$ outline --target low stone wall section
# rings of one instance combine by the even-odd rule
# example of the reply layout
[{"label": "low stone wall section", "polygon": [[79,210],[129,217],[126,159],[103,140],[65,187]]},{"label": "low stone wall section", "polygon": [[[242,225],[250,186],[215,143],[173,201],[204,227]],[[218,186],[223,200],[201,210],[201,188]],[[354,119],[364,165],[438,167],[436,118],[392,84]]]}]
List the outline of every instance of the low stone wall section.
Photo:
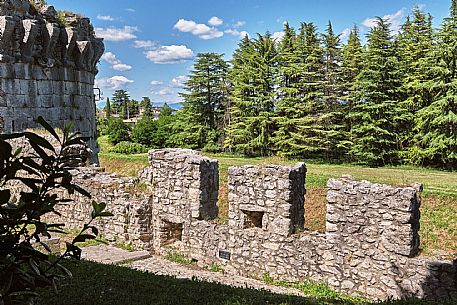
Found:
[{"label": "low stone wall section", "polygon": [[[142,192],[131,192],[140,182],[103,173],[80,170],[76,180],[92,192],[95,200],[107,202],[109,210],[115,213],[114,219],[105,219],[100,223],[103,234],[110,239],[133,244],[138,248],[161,254],[176,250],[198,261],[199,266],[222,265],[227,273],[255,277],[267,274],[273,278],[294,281],[312,280],[325,282],[338,291],[365,296],[374,299],[402,298],[412,296],[430,299],[451,298],[457,299],[457,262],[418,256],[419,248],[420,186],[396,187],[355,180],[349,177],[328,181],[326,233],[300,231],[307,211],[303,209],[304,184],[306,172],[304,164],[293,166],[243,166],[229,169],[229,224],[219,224],[215,218],[218,181],[217,162],[192,151],[174,149],[150,151],[150,166],[140,173]],[[89,200],[77,196],[75,204],[63,208],[64,221],[71,227],[80,227],[90,206]]]},{"label": "low stone wall section", "polygon": [[[82,167],[71,171],[74,177],[74,182],[86,190],[92,195],[91,199],[79,194],[69,196],[74,202],[58,206],[56,210],[63,216],[61,217],[56,215],[48,217],[48,221],[53,221],[57,223],[65,222],[65,229],[69,231],[80,230],[84,224],[90,220],[90,213],[92,209],[92,201],[107,203],[107,211],[113,213],[114,217],[102,218],[96,220],[94,224],[98,227],[102,237],[110,242],[114,242],[133,245],[136,249],[151,249],[153,237],[151,232],[152,210],[150,191],[146,185],[137,179],[122,177],[112,174],[105,173],[96,168],[90,167]],[[68,197],[67,193],[61,195]]]}]

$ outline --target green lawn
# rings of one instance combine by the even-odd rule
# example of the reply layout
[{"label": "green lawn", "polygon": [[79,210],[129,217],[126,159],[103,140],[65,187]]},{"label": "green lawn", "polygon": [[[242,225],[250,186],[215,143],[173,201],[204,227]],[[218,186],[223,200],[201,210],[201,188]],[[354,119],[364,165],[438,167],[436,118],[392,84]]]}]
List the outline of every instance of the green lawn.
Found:
[{"label": "green lawn", "polygon": [[[250,289],[236,288],[223,285],[193,280],[178,279],[173,277],[152,275],[120,266],[106,265],[83,261],[84,262],[64,262],[65,266],[73,273],[73,279],[62,281],[57,295],[52,288],[39,291],[40,296],[36,304],[41,305],[172,305],[252,305],[279,304],[283,305],[328,304],[345,304],[349,305],[364,304],[370,304],[360,298],[354,298],[346,295],[342,295],[328,289],[325,285],[317,284],[297,284],[291,285],[301,290],[310,297],[300,297],[274,294],[269,292]],[[381,304],[409,305],[418,304],[452,304],[443,302],[430,303],[416,300],[376,303]]]}]

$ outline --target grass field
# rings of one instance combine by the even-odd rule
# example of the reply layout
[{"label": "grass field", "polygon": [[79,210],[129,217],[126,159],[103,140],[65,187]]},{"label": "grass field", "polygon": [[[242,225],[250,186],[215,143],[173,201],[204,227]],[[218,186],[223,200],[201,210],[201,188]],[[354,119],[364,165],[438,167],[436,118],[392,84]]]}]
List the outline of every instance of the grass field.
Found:
[{"label": "grass field", "polygon": [[304,283],[298,283],[288,285],[300,290],[310,297],[300,297],[274,294],[270,292],[250,289],[237,288],[211,283],[165,276],[159,276],[141,272],[120,266],[104,265],[86,261],[76,262],[67,261],[63,264],[74,274],[72,279],[62,282],[57,295],[52,288],[39,291],[39,298],[35,304],[40,305],[171,305],[179,304],[187,305],[263,305],[268,304],[272,305],[341,304],[351,305],[372,304],[394,305],[433,304],[447,305],[452,303],[441,302],[431,303],[417,300],[399,301],[390,301],[379,303],[370,303],[363,299],[337,293],[322,284]]},{"label": "grass field", "polygon": [[[307,167],[305,213],[305,225],[307,229],[321,232],[325,230],[326,201],[326,184],[328,179],[341,177],[343,175],[351,175],[357,180],[365,179],[373,182],[396,185],[409,185],[415,183],[423,183],[424,189],[422,196],[421,219],[421,228],[420,232],[422,253],[426,255],[433,255],[437,249],[451,254],[457,252],[457,172],[448,172],[436,170],[411,167],[400,167],[368,168],[359,166],[345,165],[320,164],[306,161]],[[228,192],[227,188],[228,170],[229,166],[238,166],[250,164],[293,164],[297,162],[276,157],[266,158],[245,158],[238,156],[223,154],[211,155],[207,155],[219,161],[220,180],[219,205],[219,214],[218,221],[222,223],[226,222],[228,210],[227,202]],[[147,166],[147,154],[133,155],[123,155],[101,152],[100,157],[101,165],[109,172],[113,172],[125,175],[135,176],[139,170]]]}]

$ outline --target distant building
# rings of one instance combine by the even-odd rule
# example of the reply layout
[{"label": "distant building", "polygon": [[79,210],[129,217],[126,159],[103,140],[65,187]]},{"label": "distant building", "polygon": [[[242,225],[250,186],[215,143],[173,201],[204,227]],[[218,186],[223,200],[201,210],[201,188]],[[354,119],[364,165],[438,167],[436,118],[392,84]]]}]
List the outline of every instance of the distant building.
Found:
[{"label": "distant building", "polygon": [[[127,124],[132,126],[136,125],[139,120],[141,120],[144,114],[144,108],[140,106],[139,110],[139,114],[137,116],[131,117],[127,119],[123,119],[123,122]],[[152,119],[154,120],[158,120],[160,114],[163,108],[164,107],[157,106],[153,106],[151,109]],[[105,109],[98,109],[97,112],[97,116],[100,117],[106,117],[106,113]],[[121,118],[120,114],[112,113],[111,116],[113,118]],[[173,109],[173,114],[175,114],[177,110]]]}]

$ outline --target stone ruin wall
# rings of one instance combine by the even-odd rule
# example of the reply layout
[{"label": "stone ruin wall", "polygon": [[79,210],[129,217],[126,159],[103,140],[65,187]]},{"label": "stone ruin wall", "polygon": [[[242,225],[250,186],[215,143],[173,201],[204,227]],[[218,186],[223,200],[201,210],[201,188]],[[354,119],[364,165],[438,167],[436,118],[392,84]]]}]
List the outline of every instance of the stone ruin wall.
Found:
[{"label": "stone ruin wall", "polygon": [[2,0],[0,4],[0,133],[20,132],[30,128],[40,127],[33,121],[40,115],[56,128],[62,128],[66,122],[73,121],[74,131],[79,131],[87,141],[93,153],[92,161],[97,163],[98,146],[96,140],[96,110],[94,94],[94,78],[98,72],[96,66],[104,51],[103,39],[95,37],[94,31],[89,19],[67,12],[58,15],[53,6],[41,6],[38,11],[26,0]]},{"label": "stone ruin wall", "polygon": [[[420,200],[417,187],[395,187],[354,180],[348,177],[330,180],[328,184],[326,233],[311,232],[302,229],[306,212],[303,207],[304,182],[307,170],[303,163],[292,166],[253,166],[233,167],[229,169],[229,219],[227,224],[219,224],[215,218],[217,213],[218,171],[217,161],[205,158],[193,150],[152,150],[149,156],[150,166],[142,171],[137,181],[87,169],[76,170],[76,181],[92,192],[96,201],[105,202],[116,217],[100,222],[101,231],[108,239],[132,244],[139,249],[146,249],[159,254],[164,254],[170,251],[179,251],[198,261],[199,266],[209,266],[214,263],[223,266],[227,273],[255,277],[268,273],[273,278],[294,281],[312,280],[325,282],[338,291],[366,296],[375,299],[399,298],[410,296],[432,299],[457,297],[457,262],[418,257],[419,243],[418,237]],[[66,223],[75,228],[80,227],[90,208],[90,201],[78,196],[74,205],[60,209]],[[139,187],[142,191],[131,191]]]}]

